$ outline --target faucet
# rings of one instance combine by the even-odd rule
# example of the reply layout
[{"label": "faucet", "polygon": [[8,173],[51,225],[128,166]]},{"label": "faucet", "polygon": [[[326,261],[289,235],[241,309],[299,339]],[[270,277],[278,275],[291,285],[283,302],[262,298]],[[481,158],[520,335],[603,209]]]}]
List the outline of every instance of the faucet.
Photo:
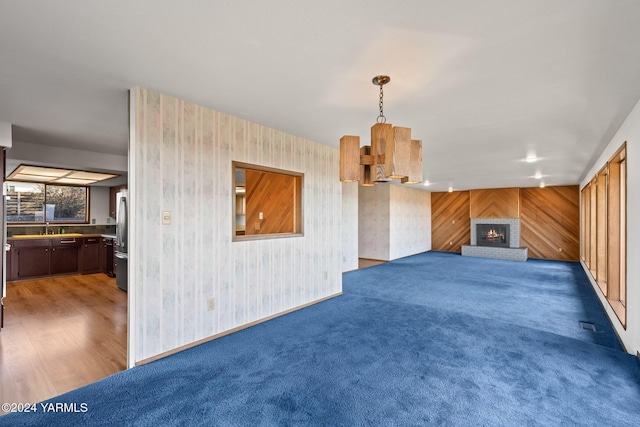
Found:
[{"label": "faucet", "polygon": [[48,235],[49,233],[49,224],[50,226],[49,222],[46,222],[45,229],[45,235]]}]

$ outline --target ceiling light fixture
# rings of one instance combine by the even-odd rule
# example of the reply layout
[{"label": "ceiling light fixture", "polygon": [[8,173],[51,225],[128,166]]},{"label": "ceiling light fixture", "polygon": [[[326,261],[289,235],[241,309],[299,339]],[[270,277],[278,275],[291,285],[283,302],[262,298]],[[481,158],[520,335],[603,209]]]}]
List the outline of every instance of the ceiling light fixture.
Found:
[{"label": "ceiling light fixture", "polygon": [[541,179],[542,177],[542,175],[540,171],[537,171],[534,176],[535,179]]},{"label": "ceiling light fixture", "polygon": [[535,162],[539,160],[536,155],[531,154],[526,157],[525,160],[527,163],[531,163]]},{"label": "ceiling light fixture", "polygon": [[372,83],[380,87],[379,102],[379,114],[375,123],[371,128],[371,145],[360,147],[360,137],[345,135],[340,140],[340,180],[344,182],[352,182],[359,181],[361,186],[373,186],[375,182],[387,182],[391,179],[400,179],[403,184],[414,184],[422,182],[422,140],[411,140],[411,128],[395,127],[387,123],[383,111],[383,86],[391,81],[389,76],[380,75],[372,78]]},{"label": "ceiling light fixture", "polygon": [[31,182],[48,183],[84,186],[120,176],[115,174],[82,171],[69,169],[27,165],[21,164],[6,178],[7,180],[26,181]]}]

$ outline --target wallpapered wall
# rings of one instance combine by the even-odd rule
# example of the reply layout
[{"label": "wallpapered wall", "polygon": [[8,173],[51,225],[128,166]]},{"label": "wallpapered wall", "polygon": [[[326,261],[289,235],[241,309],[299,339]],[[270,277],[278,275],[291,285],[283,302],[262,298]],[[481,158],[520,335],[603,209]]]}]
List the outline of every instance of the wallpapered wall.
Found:
[{"label": "wallpapered wall", "polygon": [[395,259],[431,250],[431,192],[416,189],[409,186],[390,186],[390,259]]},{"label": "wallpapered wall", "polygon": [[388,184],[377,184],[371,187],[358,186],[358,253],[360,258],[374,259],[379,260],[391,260],[389,250],[390,245],[389,238],[389,188],[392,186]]},{"label": "wallpapered wall", "polygon": [[387,184],[378,184],[372,187],[359,187],[359,257],[382,260],[391,260],[431,250],[431,192],[416,189],[409,186],[402,186]]},{"label": "wallpapered wall", "polygon": [[345,272],[358,269],[358,200],[358,182],[343,182],[342,187],[342,271]]},{"label": "wallpapered wall", "polygon": [[[339,154],[338,150],[142,88],[134,88],[132,92],[132,110],[135,119],[132,127],[130,185],[132,238],[129,291],[134,296],[135,361],[140,361],[231,329],[341,292],[341,247],[335,243],[341,241],[341,184],[339,180]],[[231,242],[231,233],[233,228],[232,207],[233,202],[231,162],[235,161],[304,173],[303,202],[304,236],[255,241]],[[172,225],[161,225],[161,212],[167,210],[172,212]],[[215,298],[215,310],[207,311],[207,298]]]}]

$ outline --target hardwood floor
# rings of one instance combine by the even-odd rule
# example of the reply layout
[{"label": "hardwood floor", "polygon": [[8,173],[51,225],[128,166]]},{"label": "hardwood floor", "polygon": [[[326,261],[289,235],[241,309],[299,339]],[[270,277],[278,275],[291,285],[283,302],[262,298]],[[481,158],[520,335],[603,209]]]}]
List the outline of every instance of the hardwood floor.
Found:
[{"label": "hardwood floor", "polygon": [[378,260],[362,258],[359,258],[359,269],[361,269],[369,267],[387,262],[387,261]]},{"label": "hardwood floor", "polygon": [[118,289],[114,279],[99,273],[88,275],[76,275],[7,284],[7,296],[4,300],[5,310],[5,323],[0,335],[0,402],[33,403],[47,399],[111,375],[126,368],[127,313],[127,294]]}]

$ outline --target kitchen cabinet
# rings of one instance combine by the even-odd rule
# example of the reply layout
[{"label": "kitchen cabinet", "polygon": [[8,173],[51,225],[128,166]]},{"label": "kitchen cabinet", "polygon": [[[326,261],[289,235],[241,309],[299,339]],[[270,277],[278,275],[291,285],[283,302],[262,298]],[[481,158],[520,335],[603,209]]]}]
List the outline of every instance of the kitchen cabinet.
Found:
[{"label": "kitchen cabinet", "polygon": [[79,263],[80,243],[79,239],[73,238],[60,238],[56,239],[51,239],[50,274],[59,274],[74,273],[79,271]]},{"label": "kitchen cabinet", "polygon": [[117,204],[116,197],[117,193],[123,190],[127,190],[127,185],[122,185],[118,186],[110,187],[109,211],[109,216],[113,218],[117,217],[116,216],[116,208]]},{"label": "kitchen cabinet", "polygon": [[49,239],[36,239],[38,240],[16,241],[13,245],[14,253],[12,257],[13,265],[15,268],[15,278],[25,278],[49,275],[50,259],[50,243]]},{"label": "kitchen cabinet", "polygon": [[81,274],[96,273],[101,271],[101,239],[97,237],[82,238],[82,265]]},{"label": "kitchen cabinet", "polygon": [[55,238],[16,239],[10,241],[11,249],[7,256],[7,281],[43,277],[51,275],[71,274],[80,272],[82,251],[82,239],[71,237]]}]

